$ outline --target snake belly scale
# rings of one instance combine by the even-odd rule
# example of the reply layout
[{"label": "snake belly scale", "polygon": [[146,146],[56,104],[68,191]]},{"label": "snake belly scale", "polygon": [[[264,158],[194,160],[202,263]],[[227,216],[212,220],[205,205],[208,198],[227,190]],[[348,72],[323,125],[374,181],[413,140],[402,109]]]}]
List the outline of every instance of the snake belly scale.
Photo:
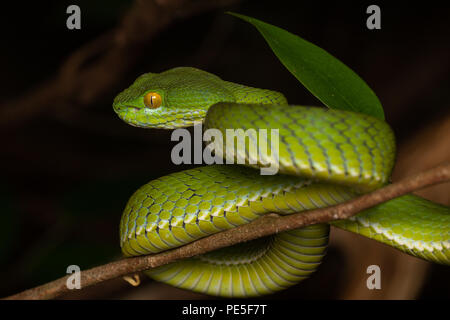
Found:
[{"label": "snake belly scale", "polygon": [[[128,201],[120,223],[120,243],[125,257],[159,252],[186,244],[200,238],[247,223],[268,213],[289,214],[334,205],[385,185],[388,181],[395,159],[395,144],[393,132],[385,122],[367,115],[346,111],[288,105],[284,96],[279,92],[249,87],[225,81],[214,75],[194,68],[180,67],[165,72],[144,74],[114,99],[113,107],[122,120],[136,127],[173,129],[192,125],[197,121],[203,121],[205,128],[214,128],[224,133],[226,129],[279,129],[278,175],[261,175],[259,171],[242,165],[213,165],[177,172],[154,180],[138,189]],[[152,278],[182,288],[213,295],[229,297],[243,297],[264,295],[289,287],[310,276],[321,263],[327,249],[329,224],[318,224],[244,243],[159,267],[145,272]],[[358,214],[352,218],[329,223],[336,226],[387,244],[409,254],[441,264],[450,264],[450,209],[413,195],[408,195],[387,202]],[[248,160],[253,156],[247,148],[240,156]],[[224,158],[236,157],[240,154],[229,155],[227,150],[223,150]]]}]

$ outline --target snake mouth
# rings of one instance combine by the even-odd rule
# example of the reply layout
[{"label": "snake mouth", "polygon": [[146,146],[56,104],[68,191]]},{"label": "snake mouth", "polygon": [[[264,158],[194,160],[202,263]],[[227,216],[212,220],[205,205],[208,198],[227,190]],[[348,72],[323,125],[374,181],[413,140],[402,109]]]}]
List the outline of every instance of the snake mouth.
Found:
[{"label": "snake mouth", "polygon": [[142,128],[169,129],[176,129],[189,127],[204,121],[206,111],[188,106],[175,109],[168,108],[150,109],[138,106],[128,103],[118,103],[113,105],[113,109],[120,119],[132,126]]},{"label": "snake mouth", "polygon": [[141,108],[131,105],[114,105],[113,107],[116,112],[117,113],[126,112],[130,111],[134,113],[140,110]]},{"label": "snake mouth", "polygon": [[192,126],[193,122],[189,121],[187,122],[183,119],[169,119],[169,117],[156,117],[148,116],[144,118],[141,117],[141,108],[132,106],[127,106],[124,105],[114,108],[116,113],[122,121],[134,127],[149,129],[175,129],[187,127]]}]

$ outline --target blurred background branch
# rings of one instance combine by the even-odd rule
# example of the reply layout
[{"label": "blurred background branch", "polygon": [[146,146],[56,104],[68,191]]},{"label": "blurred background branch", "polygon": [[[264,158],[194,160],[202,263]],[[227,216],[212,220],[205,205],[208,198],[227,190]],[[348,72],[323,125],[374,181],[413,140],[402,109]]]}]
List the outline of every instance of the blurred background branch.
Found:
[{"label": "blurred background branch", "polygon": [[209,10],[224,7],[236,2],[238,0],[221,0],[217,1],[201,0],[138,0],[133,3],[117,27],[95,38],[70,55],[60,68],[59,74],[30,92],[24,94],[20,98],[5,102],[0,109],[0,125],[9,127],[19,125],[36,115],[43,112],[62,112],[61,108],[54,109],[58,106],[66,106],[70,102],[83,105],[87,105],[94,102],[112,86],[121,80],[125,72],[141,58],[145,53],[143,46],[148,43],[160,32],[176,21],[185,18],[193,16]]},{"label": "blurred background branch", "polygon": [[[6,296],[65,275],[67,265],[76,264],[84,270],[119,258],[118,228],[121,212],[130,195],[141,185],[157,177],[187,168],[170,163],[170,132],[132,128],[118,120],[111,107],[113,98],[143,72],[158,72],[177,66],[193,66],[212,72],[229,81],[282,91],[293,104],[316,105],[321,104],[287,72],[254,29],[223,13],[228,10],[247,14],[284,28],[313,42],[330,52],[357,72],[376,92],[384,106],[387,120],[394,129],[398,143],[398,161],[393,176],[393,181],[450,160],[450,61],[448,9],[430,2],[425,5],[382,4],[382,30],[370,31],[365,27],[366,9],[370,2],[344,3],[274,1],[200,0],[109,1],[105,3],[82,0],[77,2],[82,11],[82,30],[67,30],[65,23],[69,1],[56,1],[50,6],[31,2],[24,11],[22,3],[6,3],[0,25],[4,45],[0,54],[2,74],[0,81],[0,133],[2,137],[2,178],[0,182],[0,209],[2,213],[2,232],[0,236],[0,296]],[[447,284],[450,279],[448,268],[423,262],[370,240],[332,228],[330,250],[318,272],[311,278],[287,290],[264,298],[287,298],[450,298]],[[176,298],[209,298],[142,278],[144,284],[134,289],[121,279],[107,281],[101,285],[68,294],[62,298],[135,298],[139,299]],[[450,184],[443,184],[423,191],[422,196],[450,206]],[[368,290],[365,285],[367,265],[378,264],[382,271],[382,290]]]}]

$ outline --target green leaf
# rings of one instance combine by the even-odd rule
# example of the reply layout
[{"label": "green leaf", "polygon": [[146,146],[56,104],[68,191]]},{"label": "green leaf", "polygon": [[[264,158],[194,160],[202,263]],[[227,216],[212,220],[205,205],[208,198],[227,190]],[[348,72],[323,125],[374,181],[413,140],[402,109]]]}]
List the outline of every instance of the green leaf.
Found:
[{"label": "green leaf", "polygon": [[375,94],[365,82],[354,72],[336,58],[319,47],[291,33],[280,28],[250,17],[239,14],[228,12],[230,14],[250,23],[255,26],[265,39],[275,54],[287,69],[314,95],[329,108],[333,108],[353,111],[368,114],[384,120],[384,114],[382,106],[379,100]]}]

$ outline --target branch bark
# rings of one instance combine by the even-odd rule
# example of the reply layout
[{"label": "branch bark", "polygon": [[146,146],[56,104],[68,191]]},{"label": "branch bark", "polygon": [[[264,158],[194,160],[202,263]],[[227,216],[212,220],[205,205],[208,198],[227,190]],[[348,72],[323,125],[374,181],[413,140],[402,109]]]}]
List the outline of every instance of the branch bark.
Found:
[{"label": "branch bark", "polygon": [[[100,266],[81,272],[81,281],[83,288],[108,280],[129,274],[153,268],[182,259],[187,258],[225,247],[277,233],[319,223],[348,218],[363,210],[367,209],[381,203],[434,184],[450,181],[450,163],[446,162],[432,169],[420,173],[372,192],[335,206],[307,211],[286,216],[279,216],[275,214],[270,214],[260,218],[248,224],[203,238],[178,248],[156,254],[123,259]],[[70,291],[65,284],[69,275],[48,283],[22,292],[5,298],[6,299],[51,299]]]}]

